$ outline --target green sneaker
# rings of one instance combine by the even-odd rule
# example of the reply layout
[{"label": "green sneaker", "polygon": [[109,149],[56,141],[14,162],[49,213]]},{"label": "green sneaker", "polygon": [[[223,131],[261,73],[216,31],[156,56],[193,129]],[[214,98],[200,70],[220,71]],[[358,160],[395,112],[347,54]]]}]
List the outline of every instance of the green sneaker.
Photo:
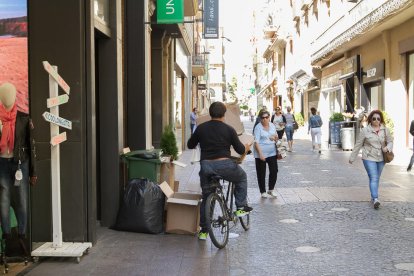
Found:
[{"label": "green sneaker", "polygon": [[200,231],[198,235],[198,239],[201,240],[206,240],[208,236],[208,232],[204,232]]},{"label": "green sneaker", "polygon": [[247,215],[254,209],[248,206],[244,206],[246,207],[243,207],[239,209],[238,209],[233,213],[238,217],[242,217]]}]

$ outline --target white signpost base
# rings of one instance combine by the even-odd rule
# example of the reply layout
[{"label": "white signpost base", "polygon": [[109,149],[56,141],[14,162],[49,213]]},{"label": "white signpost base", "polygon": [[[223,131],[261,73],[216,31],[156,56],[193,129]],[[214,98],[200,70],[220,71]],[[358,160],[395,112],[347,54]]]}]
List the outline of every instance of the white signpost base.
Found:
[{"label": "white signpost base", "polygon": [[51,66],[46,60],[43,64],[45,69],[49,74],[49,101],[48,105],[50,112],[45,112],[43,116],[45,120],[51,123],[50,127],[51,139],[51,171],[52,211],[53,233],[53,242],[47,242],[35,250],[30,253],[35,259],[36,262],[39,257],[76,257],[78,264],[82,255],[88,252],[88,249],[92,247],[92,243],[88,242],[62,242],[61,210],[60,173],[60,143],[67,141],[66,132],[59,133],[59,126],[72,130],[72,122],[63,118],[59,118],[59,105],[66,103],[69,99],[67,95],[58,96],[58,85],[60,85],[65,92],[69,95],[70,88],[63,79],[59,76],[56,66]]}]

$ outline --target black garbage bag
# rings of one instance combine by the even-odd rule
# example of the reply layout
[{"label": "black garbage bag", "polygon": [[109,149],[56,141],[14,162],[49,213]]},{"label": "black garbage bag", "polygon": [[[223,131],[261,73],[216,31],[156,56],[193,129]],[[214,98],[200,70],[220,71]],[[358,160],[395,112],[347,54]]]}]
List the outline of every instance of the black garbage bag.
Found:
[{"label": "black garbage bag", "polygon": [[125,191],[118,214],[116,223],[113,229],[122,231],[126,231],[157,234],[163,232],[163,221],[165,196],[158,185],[146,179],[131,179],[128,184]]}]

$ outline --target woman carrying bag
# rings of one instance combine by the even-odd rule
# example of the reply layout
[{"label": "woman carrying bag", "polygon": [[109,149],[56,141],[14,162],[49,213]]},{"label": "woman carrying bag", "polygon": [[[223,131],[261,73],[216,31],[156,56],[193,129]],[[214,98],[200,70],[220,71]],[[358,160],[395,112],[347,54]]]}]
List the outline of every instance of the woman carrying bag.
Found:
[{"label": "woman carrying bag", "polygon": [[393,144],[393,138],[389,129],[385,126],[384,119],[382,112],[378,110],[374,110],[369,114],[367,127],[361,129],[360,133],[348,162],[352,164],[355,160],[361,148],[362,150],[362,159],[364,166],[369,178],[369,184],[371,196],[371,200],[375,209],[378,209],[380,205],[380,201],[378,199],[378,190],[380,177],[385,164],[383,155],[387,152],[392,152]]},{"label": "woman carrying bag", "polygon": [[[270,123],[270,115],[268,111],[262,111],[259,115],[260,119],[260,123],[255,127],[254,135],[255,139],[254,149],[254,153],[256,169],[258,182],[261,195],[262,198],[277,198],[276,193],[274,190],[275,185],[276,185],[278,169],[277,158],[277,151],[275,143],[278,139],[277,133],[274,124]],[[266,179],[266,163],[269,168],[269,182],[268,186],[269,190],[266,192],[265,177]]]}]

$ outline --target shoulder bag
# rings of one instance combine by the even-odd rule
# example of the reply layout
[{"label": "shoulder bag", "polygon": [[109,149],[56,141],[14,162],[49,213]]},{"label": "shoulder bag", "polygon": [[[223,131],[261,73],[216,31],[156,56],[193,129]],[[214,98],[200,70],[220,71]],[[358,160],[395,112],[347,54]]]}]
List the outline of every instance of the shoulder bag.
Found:
[{"label": "shoulder bag", "polygon": [[[388,152],[383,152],[383,156],[385,164],[386,163],[390,163],[394,158],[394,153],[391,151],[386,151]],[[385,145],[386,146],[387,146],[387,142],[386,129],[384,129]]]}]

